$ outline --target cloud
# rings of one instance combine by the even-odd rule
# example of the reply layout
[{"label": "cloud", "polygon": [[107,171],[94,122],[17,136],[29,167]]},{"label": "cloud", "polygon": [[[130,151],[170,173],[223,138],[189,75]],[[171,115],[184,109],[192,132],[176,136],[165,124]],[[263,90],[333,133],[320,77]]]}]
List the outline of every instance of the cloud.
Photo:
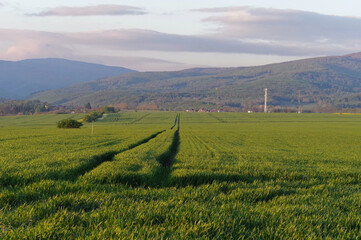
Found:
[{"label": "cloud", "polygon": [[226,36],[241,39],[261,39],[271,41],[321,42],[323,43],[328,42],[333,43],[349,41],[359,41],[361,36],[359,29],[361,22],[360,18],[337,16],[318,14],[319,13],[291,10],[284,10],[263,8],[243,7],[235,7],[233,8],[225,8],[203,9],[196,10],[203,12],[217,14],[204,19],[204,21],[214,23],[218,25],[219,34],[225,34]]},{"label": "cloud", "polygon": [[[174,61],[170,61],[163,59],[159,59],[153,56],[143,57],[132,56],[132,54],[126,55],[128,50],[133,50],[127,48],[133,38],[124,39],[123,43],[129,42],[127,46],[120,47],[117,41],[121,38],[126,38],[127,34],[121,34],[122,31],[90,32],[86,33],[58,33],[24,30],[20,30],[0,29],[0,35],[4,36],[0,41],[0,55],[3,60],[17,60],[33,58],[47,58],[51,57],[58,58],[62,58],[106,64],[111,65],[127,67],[138,70],[150,71],[159,70],[177,70],[199,66],[195,64],[190,64]],[[115,51],[127,50],[123,54],[112,54],[106,55],[108,50],[113,53]],[[136,49],[140,51],[145,49],[141,48]],[[101,38],[101,40],[96,39]]]},{"label": "cloud", "polygon": [[278,45],[273,43],[242,41],[235,39],[220,38],[216,36],[189,36],[185,35],[169,34],[146,30],[122,29],[124,30],[116,30],[96,32],[78,33],[65,34],[75,43],[98,46],[113,49],[117,49],[137,51],[154,51],[177,52],[188,52],[203,53],[207,52],[222,53],[244,53],[267,54],[278,54],[290,56],[299,55],[304,56],[308,52],[325,54],[330,50],[319,44],[316,48],[308,49],[308,46],[298,46],[291,44]]},{"label": "cloud", "polygon": [[208,52],[217,53],[244,53],[284,55],[288,55],[292,56],[314,54],[326,54],[330,52],[328,46],[321,43],[310,46],[306,44],[301,44],[295,45],[291,43],[281,45],[271,42],[242,41],[235,39],[219,38],[216,36],[189,36],[173,34],[168,34],[147,30],[127,29],[89,32],[71,33],[58,33],[34,31],[0,29],[0,33],[3,41],[7,41],[13,43],[13,48],[6,54],[19,56],[31,53],[46,53],[59,55],[62,52],[74,52],[78,46],[86,46],[100,49],[134,51],[150,51],[173,52],[185,52],[204,53]]},{"label": "cloud", "polygon": [[33,16],[85,16],[108,15],[142,15],[147,13],[141,8],[129,6],[121,5],[96,5],[98,6],[75,7],[59,7],[38,13],[30,14],[26,15]]},{"label": "cloud", "polygon": [[[0,55],[2,59],[11,60],[16,60],[30,58],[46,58],[50,57],[65,58],[77,60],[85,60],[91,56],[95,63],[96,55],[100,59],[106,60],[108,65],[117,61],[124,66],[141,70],[151,70],[152,65],[155,70],[160,70],[163,64],[164,69],[173,70],[192,65],[209,65],[217,66],[216,62],[222,62],[223,57],[232,56],[227,59],[235,59],[234,55],[247,54],[269,55],[291,57],[298,56],[303,57],[307,56],[338,55],[360,51],[361,44],[356,42],[361,38],[360,31],[351,36],[357,44],[342,44],[342,38],[338,44],[321,41],[311,41],[287,39],[275,40],[264,35],[263,39],[251,39],[250,35],[244,38],[236,34],[228,36],[220,33],[228,31],[228,24],[226,29],[221,29],[216,34],[208,35],[190,35],[168,34],[154,31],[137,29],[126,29],[71,33],[62,33],[22,30],[0,29]],[[218,60],[205,58],[206,54]],[[128,65],[126,64],[125,57],[129,59]],[[261,21],[254,18],[250,21]],[[199,59],[198,63],[195,59]]]},{"label": "cloud", "polygon": [[192,64],[188,64],[180,62],[168,61],[160,59],[148,57],[122,56],[115,56],[93,55],[88,55],[86,56],[77,56],[73,58],[75,60],[89,62],[113,66],[120,66],[141,71],[165,71],[163,70],[172,71],[181,70],[185,69],[199,67],[203,67],[200,65]]},{"label": "cloud", "polygon": [[209,8],[193,10],[200,12],[209,14],[209,16],[202,21],[214,24],[213,35],[231,40],[246,41],[246,42],[257,43],[260,47],[259,51],[266,53],[272,54],[271,47],[277,55],[297,55],[303,53],[303,55],[327,55],[350,51],[359,51],[361,48],[361,33],[358,29],[361,24],[361,18],[339,16],[325,15],[312,12],[293,10],[283,10],[267,8],[241,7],[229,7],[227,8]]},{"label": "cloud", "polygon": [[[128,63],[139,67],[138,69],[146,69],[151,66],[158,70],[163,63],[166,69],[174,69],[188,64],[195,65],[205,65],[210,64],[214,66],[217,61],[222,65],[222,61],[227,57],[236,61],[241,54],[256,55],[260,58],[264,56],[282,56],[286,59],[297,57],[307,57],[331,55],[339,55],[361,51],[361,32],[358,28],[361,24],[361,19],[357,18],[325,15],[312,12],[245,7],[198,9],[194,11],[208,15],[202,20],[213,25],[212,31],[208,34],[191,35],[173,34],[141,29],[123,29],[83,32],[47,32],[23,30],[0,29],[0,55],[2,59],[13,60],[28,58],[57,57],[82,60],[89,57],[103,59],[107,64],[118,61],[122,64],[127,62],[125,58],[129,59]],[[37,14],[43,16],[83,16],[101,14],[109,14],[109,5],[100,5],[107,7],[65,8],[58,8]],[[145,14],[142,9],[126,6],[112,5],[120,7],[117,11],[115,7],[110,8],[119,14],[125,14],[125,8],[135,14]],[[123,65],[128,67],[137,69],[128,65]]]},{"label": "cloud", "polygon": [[15,60],[29,58],[45,58],[50,56],[53,57],[61,57],[59,58],[68,57],[73,55],[73,50],[66,44],[61,43],[64,39],[62,35],[56,33],[42,32],[26,30],[20,30],[0,29],[0,35],[3,36],[0,43],[6,43],[6,47],[4,52],[0,52],[0,56],[4,59],[11,60]]}]

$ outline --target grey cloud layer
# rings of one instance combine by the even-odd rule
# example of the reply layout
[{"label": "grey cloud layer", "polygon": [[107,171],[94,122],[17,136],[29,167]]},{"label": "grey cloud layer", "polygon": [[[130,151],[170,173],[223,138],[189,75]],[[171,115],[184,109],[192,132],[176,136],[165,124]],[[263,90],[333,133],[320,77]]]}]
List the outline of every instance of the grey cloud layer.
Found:
[{"label": "grey cloud layer", "polygon": [[361,24],[361,19],[357,18],[336,16],[326,15],[310,12],[291,10],[285,10],[245,7],[235,7],[231,8],[197,9],[197,11],[213,14],[213,16],[208,17],[203,21],[215,23],[219,26],[219,34],[225,35],[231,38],[235,38],[242,39],[246,38],[251,39],[260,39],[270,41],[307,42],[312,43],[331,43],[335,44],[352,43],[360,44],[361,34],[360,28]]},{"label": "grey cloud layer", "polygon": [[198,52],[203,53],[207,52],[220,53],[235,53],[266,54],[292,56],[302,56],[316,54],[328,54],[330,49],[322,44],[312,45],[314,46],[287,44],[279,45],[272,43],[266,43],[262,42],[258,43],[229,39],[220,38],[213,36],[188,36],[162,33],[153,31],[143,30],[118,30],[94,32],[72,33],[57,33],[30,31],[10,30],[0,30],[0,34],[3,41],[7,41],[12,43],[12,54],[30,53],[31,51],[58,51],[61,49],[71,51],[72,46],[92,46],[101,49],[105,49],[141,51],[189,52]]},{"label": "grey cloud layer", "polygon": [[[361,19],[348,17],[328,16],[315,13],[290,10],[280,10],[245,7],[232,8],[205,9],[197,10],[210,15],[204,21],[215,23],[219,26],[214,33],[207,35],[185,35],[169,34],[147,30],[126,29],[105,31],[72,33],[62,33],[0,29],[0,49],[5,49],[0,55],[8,59],[19,59],[35,57],[57,57],[70,58],[101,53],[107,50],[128,52],[169,52],[170,54],[186,52],[197,53],[224,53],[228,54],[237,53],[286,56],[308,56],[335,55],[361,51],[361,32],[359,28],[361,24]],[[86,13],[91,14],[101,13],[91,10]],[[86,14],[81,11],[73,14]],[[145,53],[144,58],[151,56]]]},{"label": "grey cloud layer", "polygon": [[119,5],[96,5],[98,6],[75,7],[59,7],[38,13],[30,14],[27,15],[34,16],[84,16],[107,15],[142,15],[147,13],[141,8],[129,6]]},{"label": "grey cloud layer", "polygon": [[319,44],[311,49],[309,46],[296,46],[292,44],[283,44],[282,46],[272,43],[259,43],[243,41],[232,39],[221,38],[213,36],[188,36],[172,34],[167,34],[153,31],[141,30],[116,30],[112,31],[108,31],[72,34],[68,35],[72,40],[81,43],[119,49],[130,50],[168,51],[171,52],[192,52],[237,53],[271,54],[277,54],[291,56],[299,55],[301,56],[308,55],[308,52],[323,54],[327,54],[329,49],[325,48],[320,44]]}]

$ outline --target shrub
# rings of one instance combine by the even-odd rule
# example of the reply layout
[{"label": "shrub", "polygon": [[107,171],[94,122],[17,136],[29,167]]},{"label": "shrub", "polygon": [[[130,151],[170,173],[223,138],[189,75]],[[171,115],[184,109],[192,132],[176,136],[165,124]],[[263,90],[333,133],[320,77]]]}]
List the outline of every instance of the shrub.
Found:
[{"label": "shrub", "polygon": [[57,127],[60,128],[80,128],[83,124],[75,120],[71,119],[64,119],[62,120],[57,123]]},{"label": "shrub", "polygon": [[97,119],[102,117],[102,113],[97,112],[93,111],[95,112],[91,112],[84,116],[83,121],[86,122],[92,122],[96,120]]},{"label": "shrub", "polygon": [[115,108],[110,106],[105,106],[107,107],[103,107],[101,111],[105,113],[115,113]]}]

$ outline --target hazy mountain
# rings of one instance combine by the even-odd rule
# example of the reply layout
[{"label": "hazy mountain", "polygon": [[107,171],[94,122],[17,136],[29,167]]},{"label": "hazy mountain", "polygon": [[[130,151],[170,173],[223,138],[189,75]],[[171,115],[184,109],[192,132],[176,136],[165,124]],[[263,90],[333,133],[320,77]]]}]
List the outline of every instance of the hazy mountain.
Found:
[{"label": "hazy mountain", "polygon": [[45,90],[65,87],[70,85],[98,79],[135,71],[120,67],[113,67],[96,64],[60,59],[30,59],[16,62],[6,61],[0,61],[0,97],[13,99],[25,97],[32,93]]},{"label": "hazy mountain", "polygon": [[[32,98],[57,104],[78,105],[83,105],[88,102],[94,105],[116,104],[120,102],[131,104],[155,103],[162,108],[181,108],[196,107],[204,105],[243,107],[249,107],[261,104],[263,100],[264,88],[268,88],[269,97],[271,105],[295,106],[298,98],[298,89],[302,90],[302,105],[323,104],[341,104],[348,95],[353,96],[361,92],[361,53],[343,56],[315,58],[262,66],[241,68],[194,69],[172,72],[157,72],[131,73],[75,85],[62,89],[41,92],[32,96]],[[352,96],[352,103],[357,98]]]}]

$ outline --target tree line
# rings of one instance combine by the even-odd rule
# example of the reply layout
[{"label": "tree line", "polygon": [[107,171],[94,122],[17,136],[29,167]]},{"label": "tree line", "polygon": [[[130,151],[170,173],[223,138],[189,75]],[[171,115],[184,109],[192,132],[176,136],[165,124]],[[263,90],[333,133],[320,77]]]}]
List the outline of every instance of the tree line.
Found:
[{"label": "tree line", "polygon": [[0,103],[0,116],[21,114],[28,115],[36,113],[47,112],[51,110],[51,106],[50,106],[46,103],[42,102],[38,100],[5,100],[1,102]]}]

